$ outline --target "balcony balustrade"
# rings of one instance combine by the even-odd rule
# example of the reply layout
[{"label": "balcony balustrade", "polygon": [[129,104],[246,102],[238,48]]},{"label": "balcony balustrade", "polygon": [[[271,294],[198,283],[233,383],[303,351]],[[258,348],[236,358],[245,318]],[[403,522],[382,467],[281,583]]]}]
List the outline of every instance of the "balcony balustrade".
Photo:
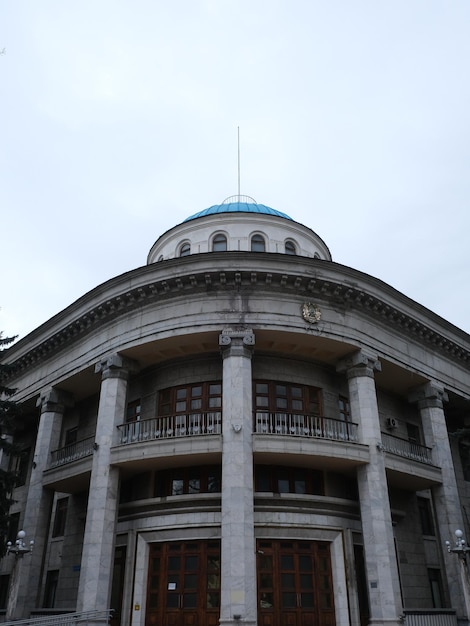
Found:
[{"label": "balcony balustrade", "polygon": [[328,439],[337,441],[358,442],[358,437],[357,424],[351,422],[318,416],[312,415],[303,415],[287,413],[275,413],[258,411],[255,413],[254,426],[254,432],[261,434],[296,436],[311,438],[315,438]]},{"label": "balcony balustrade", "polygon": [[125,423],[118,426],[119,434],[119,445],[123,445],[158,439],[164,439],[221,434],[222,412],[209,412],[203,413],[157,417]]},{"label": "balcony balustrade", "polygon": [[414,442],[394,436],[388,433],[382,432],[382,447],[384,451],[408,459],[431,465],[433,464],[431,450],[430,448]]},{"label": "balcony balustrade", "polygon": [[54,468],[94,454],[93,453],[95,440],[93,436],[85,439],[72,443],[51,452],[51,460],[49,468]]}]

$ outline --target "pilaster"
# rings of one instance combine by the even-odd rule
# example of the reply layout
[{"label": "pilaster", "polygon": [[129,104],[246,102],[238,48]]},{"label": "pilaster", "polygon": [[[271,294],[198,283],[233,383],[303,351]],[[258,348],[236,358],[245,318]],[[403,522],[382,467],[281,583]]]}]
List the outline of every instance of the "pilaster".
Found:
[{"label": "pilaster", "polygon": [[84,611],[109,608],[110,589],[114,556],[114,546],[119,484],[119,469],[110,465],[110,452],[114,441],[117,425],[124,422],[127,397],[127,383],[130,372],[137,370],[134,362],[115,354],[97,363],[95,367],[95,373],[101,373],[102,379],[95,437],[95,450],[91,475],[78,595],[77,610]]},{"label": "pilaster", "polygon": [[222,507],[222,537],[221,546],[222,556],[220,625],[235,624],[242,622],[246,625],[255,624],[257,619],[254,523],[253,459],[252,442],[252,376],[251,359],[255,338],[251,330],[224,330],[219,337],[223,360],[223,408]]},{"label": "pilaster", "polygon": [[41,604],[39,596],[42,564],[46,546],[47,536],[52,507],[53,491],[43,488],[43,473],[47,469],[51,451],[58,448],[59,444],[63,414],[66,407],[73,405],[73,398],[68,394],[53,387],[43,391],[37,401],[36,406],[41,410],[38,428],[24,516],[22,525],[29,539],[34,539],[34,549],[31,555],[24,556],[19,579],[19,583],[17,600],[11,608],[14,618],[29,616],[30,610]]},{"label": "pilaster", "polygon": [[360,351],[338,364],[338,371],[346,373],[348,379],[350,407],[352,419],[359,424],[359,437],[361,442],[369,445],[370,461],[367,465],[359,467],[357,474],[360,503],[370,610],[370,625],[378,626],[402,624],[402,609],[398,574],[384,457],[380,450],[381,434],[374,375],[374,371],[380,371],[381,365],[376,356],[365,351]]},{"label": "pilaster", "polygon": [[[433,499],[441,546],[444,546],[446,540],[453,540],[455,530],[464,528],[463,520],[447,428],[444,410],[444,403],[448,401],[448,397],[442,385],[435,382],[430,382],[412,391],[409,397],[410,402],[417,403],[420,413],[423,431],[426,445],[432,449],[432,455],[434,464],[441,468],[442,480],[441,484],[432,488]],[[460,615],[467,615],[470,608],[466,606],[464,601],[466,588],[466,582],[462,578],[461,568],[457,558],[445,553],[447,578],[451,603]]]}]

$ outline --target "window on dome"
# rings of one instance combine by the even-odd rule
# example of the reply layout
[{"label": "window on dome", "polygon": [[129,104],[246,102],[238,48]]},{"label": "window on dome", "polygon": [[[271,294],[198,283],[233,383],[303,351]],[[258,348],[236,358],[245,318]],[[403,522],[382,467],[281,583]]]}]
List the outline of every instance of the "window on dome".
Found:
[{"label": "window on dome", "polygon": [[227,239],[225,235],[221,234],[217,234],[213,239],[212,244],[212,251],[217,252],[222,251],[226,251],[227,249]]},{"label": "window on dome", "polygon": [[294,255],[298,254],[297,253],[295,244],[292,241],[288,240],[285,243],[285,254]]},{"label": "window on dome", "polygon": [[190,255],[191,247],[190,249],[190,245],[187,241],[186,243],[183,243],[180,248],[180,252],[179,256],[182,257]]},{"label": "window on dome", "polygon": [[256,234],[252,236],[251,241],[251,251],[256,252],[265,252],[266,249],[265,240],[263,236],[258,234]]},{"label": "window on dome", "polygon": [[318,252],[315,252],[314,255],[314,259],[321,259],[320,254],[319,256]]}]

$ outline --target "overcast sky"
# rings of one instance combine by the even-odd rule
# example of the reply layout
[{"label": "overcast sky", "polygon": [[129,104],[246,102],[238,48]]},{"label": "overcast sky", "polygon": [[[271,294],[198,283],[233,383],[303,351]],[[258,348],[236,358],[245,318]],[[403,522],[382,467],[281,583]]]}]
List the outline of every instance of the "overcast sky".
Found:
[{"label": "overcast sky", "polygon": [[373,275],[470,333],[469,250],[470,210],[470,0],[0,0],[0,272],[0,331],[22,337],[104,280],[145,264],[148,251],[158,236],[190,215],[237,193],[237,126],[241,136],[241,191],[311,227],[328,244],[334,260]]}]

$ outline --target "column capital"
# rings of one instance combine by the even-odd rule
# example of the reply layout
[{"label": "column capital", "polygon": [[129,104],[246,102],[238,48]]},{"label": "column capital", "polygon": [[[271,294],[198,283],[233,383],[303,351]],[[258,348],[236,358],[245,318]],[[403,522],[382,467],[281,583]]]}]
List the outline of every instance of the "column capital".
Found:
[{"label": "column capital", "polygon": [[134,373],[138,371],[138,365],[136,361],[122,356],[116,353],[108,356],[104,358],[95,364],[95,373],[101,373],[103,380],[110,378],[120,378],[127,379],[130,373]]},{"label": "column capital", "polygon": [[409,394],[408,399],[410,403],[418,403],[419,409],[428,408],[443,408],[443,404],[448,401],[448,396],[444,389],[443,385],[435,381],[431,381],[416,388]]},{"label": "column capital", "polygon": [[374,378],[374,372],[381,372],[381,364],[376,355],[361,349],[354,353],[340,360],[337,364],[336,371],[340,373],[346,372],[348,379],[351,378],[366,376],[367,377]]},{"label": "column capital", "polygon": [[71,394],[65,391],[52,387],[41,392],[39,397],[36,402],[36,407],[41,408],[41,413],[48,412],[63,412],[66,407],[70,407],[74,405],[73,397]]},{"label": "column capital", "polygon": [[219,347],[220,345],[224,357],[230,354],[236,354],[242,356],[251,356],[252,350],[255,343],[255,335],[251,329],[239,329],[241,330],[224,329],[219,336]]}]

